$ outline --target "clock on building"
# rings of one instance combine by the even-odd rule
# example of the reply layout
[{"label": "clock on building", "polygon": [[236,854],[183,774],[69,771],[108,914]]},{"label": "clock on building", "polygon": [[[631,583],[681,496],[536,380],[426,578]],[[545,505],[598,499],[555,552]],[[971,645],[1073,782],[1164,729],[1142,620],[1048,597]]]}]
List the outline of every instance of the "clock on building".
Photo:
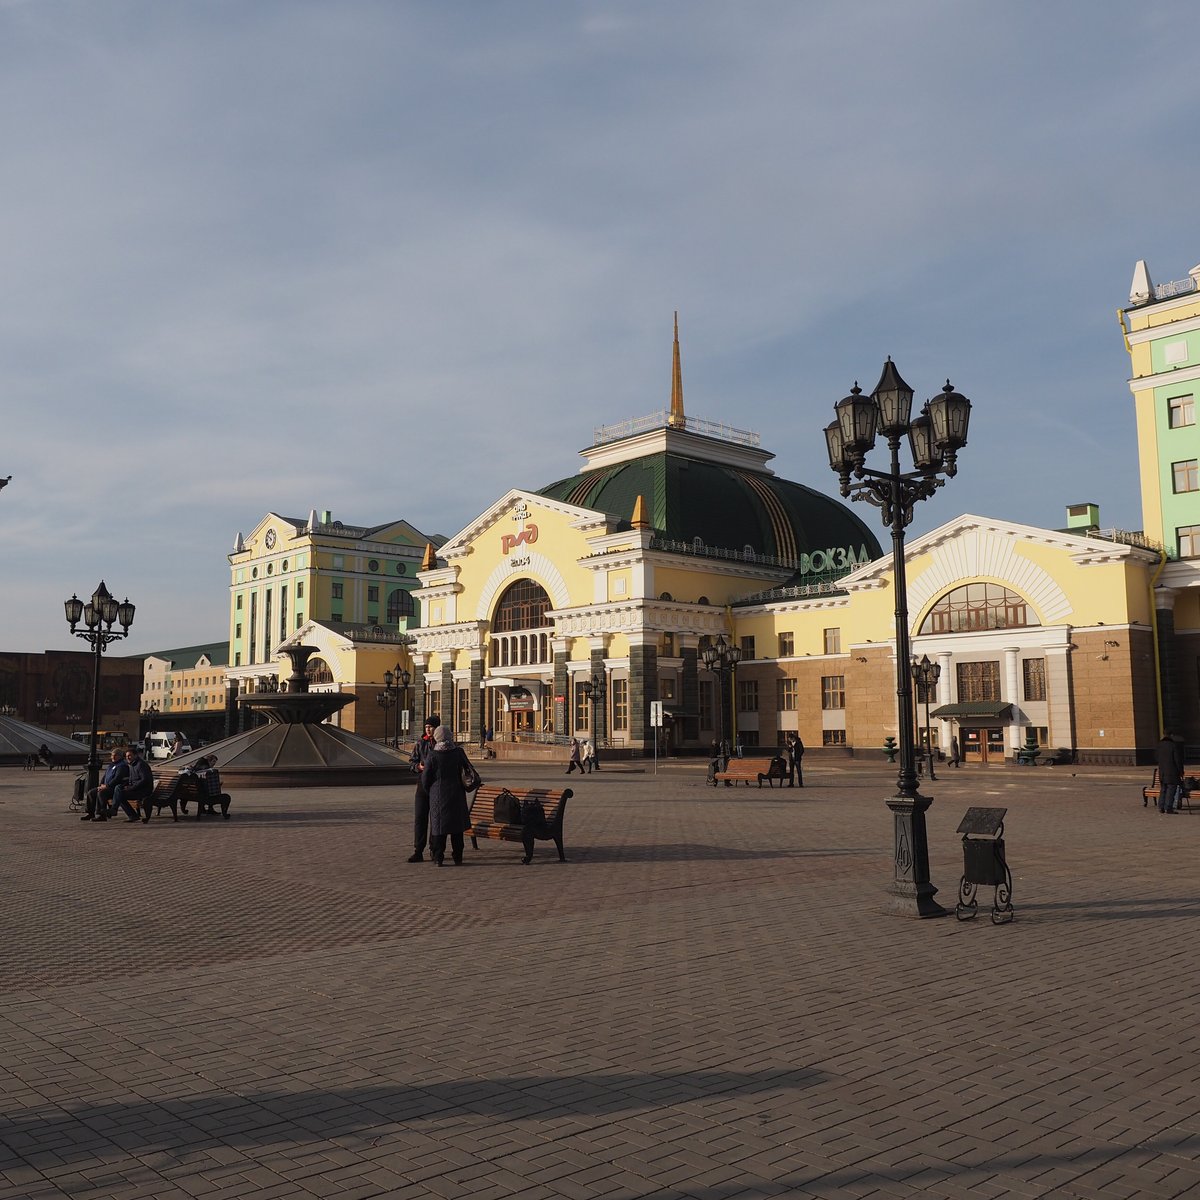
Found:
[{"label": "clock on building", "polygon": [[268,550],[272,550],[275,546],[276,542],[276,533],[274,529],[270,529],[266,532],[265,539],[265,545]]}]

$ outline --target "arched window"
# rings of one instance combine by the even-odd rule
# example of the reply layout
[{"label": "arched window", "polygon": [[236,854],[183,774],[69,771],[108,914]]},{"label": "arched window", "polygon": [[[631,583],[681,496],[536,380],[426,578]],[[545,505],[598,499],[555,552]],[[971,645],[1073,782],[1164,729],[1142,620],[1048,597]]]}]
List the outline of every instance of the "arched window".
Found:
[{"label": "arched window", "polygon": [[545,590],[533,580],[521,579],[509,586],[501,596],[495,610],[493,632],[501,633],[543,628],[549,624],[546,614],[552,606]]},{"label": "arched window", "polygon": [[416,605],[410,593],[407,589],[396,588],[389,593],[387,604],[386,619],[390,624],[396,624],[401,619],[406,617],[411,618],[415,617]]},{"label": "arched window", "polygon": [[1023,597],[1002,585],[988,582],[973,582],[954,589],[942,596],[928,613],[920,629],[920,634],[942,634],[1036,626],[1040,624]]},{"label": "arched window", "polygon": [[333,674],[327,663],[319,657],[312,657],[307,664],[305,672],[310,686],[317,684],[331,684],[333,680]]}]

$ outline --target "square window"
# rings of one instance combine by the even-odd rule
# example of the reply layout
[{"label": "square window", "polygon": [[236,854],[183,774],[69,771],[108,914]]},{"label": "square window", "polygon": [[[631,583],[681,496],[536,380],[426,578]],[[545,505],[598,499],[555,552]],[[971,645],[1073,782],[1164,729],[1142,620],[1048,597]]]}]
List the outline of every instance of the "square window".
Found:
[{"label": "square window", "polygon": [[1177,428],[1195,425],[1194,396],[1189,395],[1170,398],[1168,402],[1169,428]]}]

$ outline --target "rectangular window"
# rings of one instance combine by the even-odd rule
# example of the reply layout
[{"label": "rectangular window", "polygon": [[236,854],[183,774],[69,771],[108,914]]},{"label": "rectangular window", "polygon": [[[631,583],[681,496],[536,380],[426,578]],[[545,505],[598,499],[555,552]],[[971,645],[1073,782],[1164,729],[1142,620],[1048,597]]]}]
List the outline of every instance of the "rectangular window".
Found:
[{"label": "rectangular window", "polygon": [[672,676],[665,676],[660,678],[659,683],[659,699],[669,703],[674,702],[676,698],[676,679]]},{"label": "rectangular window", "polygon": [[339,600],[344,598],[344,585],[340,582],[334,582],[331,586],[331,598],[335,600]]},{"label": "rectangular window", "polygon": [[457,692],[457,725],[455,732],[458,741],[465,746],[468,742],[470,737],[470,693],[468,688],[459,688]]},{"label": "rectangular window", "polygon": [[787,633],[780,633],[778,636],[779,647],[778,651],[779,657],[788,657],[794,655],[794,634],[789,632]]},{"label": "rectangular window", "polygon": [[590,730],[590,709],[591,705],[590,698],[586,693],[586,689],[581,686],[584,681],[582,675],[574,681],[574,728],[582,730]]},{"label": "rectangular window", "polygon": [[249,650],[248,663],[252,665],[257,662],[257,592],[252,592],[250,597],[249,642]]},{"label": "rectangular window", "polygon": [[1177,428],[1195,425],[1194,396],[1186,395],[1168,399],[1169,428]]},{"label": "rectangular window", "polygon": [[841,652],[840,628],[828,628],[823,630],[824,638],[824,654],[836,654]]},{"label": "rectangular window", "polygon": [[235,652],[235,666],[240,666],[242,657],[240,652]]},{"label": "rectangular window", "polygon": [[754,636],[743,636],[740,642],[740,646],[743,660],[751,660],[756,657],[755,648],[755,640]]},{"label": "rectangular window", "polygon": [[1038,659],[1025,659],[1022,664],[1024,689],[1024,700],[1029,701],[1046,701],[1045,659]]},{"label": "rectangular window", "polygon": [[299,599],[304,597],[304,581],[301,580],[296,582],[296,598]]},{"label": "rectangular window", "polygon": [[241,611],[243,608],[243,594],[240,593],[236,595],[235,604],[236,611]]},{"label": "rectangular window", "polygon": [[287,636],[288,628],[288,585],[282,584],[279,589],[280,593],[280,612],[279,619],[280,641],[285,640]]},{"label": "rectangular window", "polygon": [[846,731],[843,729],[826,729],[822,731],[822,746],[846,746]]},{"label": "rectangular window", "polygon": [[330,616],[330,621],[339,623],[343,621],[343,616],[341,612],[332,612]]},{"label": "rectangular window", "polygon": [[755,749],[759,748],[759,730],[738,730],[738,738],[745,749]]},{"label": "rectangular window", "polygon": [[612,721],[614,730],[628,731],[629,727],[629,682],[627,678],[618,677],[612,680],[611,700],[612,706]]},{"label": "rectangular window", "polygon": [[1180,527],[1176,529],[1178,557],[1183,558],[1189,558],[1200,557],[1200,526],[1194,526]]},{"label": "rectangular window", "polygon": [[672,633],[664,633],[662,641],[662,653],[663,657],[672,658],[676,657],[675,642],[675,635]]},{"label": "rectangular window", "polygon": [[821,681],[822,693],[822,710],[845,709],[845,677],[842,675],[822,677]]},{"label": "rectangular window", "polygon": [[1000,687],[1000,663],[994,659],[989,661],[960,663],[956,664],[956,669],[958,688],[958,701],[962,703],[985,702],[997,702],[1001,700]]},{"label": "rectangular window", "polygon": [[1173,478],[1173,492],[1178,493],[1194,492],[1198,490],[1197,473],[1197,460],[1193,459],[1176,462],[1172,464]]},{"label": "rectangular window", "polygon": [[737,712],[742,713],[758,712],[758,680],[737,680]]},{"label": "rectangular window", "polygon": [[379,585],[369,585],[367,591],[367,599],[369,603],[378,603],[379,599]]},{"label": "rectangular window", "polygon": [[235,639],[241,639],[242,635],[242,623],[238,622],[235,627]]},{"label": "rectangular window", "polygon": [[798,681],[794,678],[782,678],[777,680],[777,707],[779,711],[796,711],[798,707]]}]

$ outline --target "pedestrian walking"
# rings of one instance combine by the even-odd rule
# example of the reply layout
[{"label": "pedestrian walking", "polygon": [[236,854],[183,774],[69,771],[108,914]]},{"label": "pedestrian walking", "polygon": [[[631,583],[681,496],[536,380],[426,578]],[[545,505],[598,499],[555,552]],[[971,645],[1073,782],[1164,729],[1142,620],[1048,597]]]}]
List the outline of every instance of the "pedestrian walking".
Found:
[{"label": "pedestrian walking", "polygon": [[949,765],[956,768],[960,767],[961,759],[960,745],[957,737],[952,737],[951,742],[951,752],[949,761]]},{"label": "pedestrian walking", "polygon": [[568,769],[565,774],[570,775],[576,768],[583,774],[583,767],[580,760],[581,756],[580,744],[578,738],[572,737],[569,744],[570,748]]},{"label": "pedestrian walking", "polygon": [[584,739],[582,743],[581,752],[581,769],[586,773],[590,773],[594,768],[594,749],[590,739]]},{"label": "pedestrian walking", "polygon": [[1158,771],[1159,793],[1158,806],[1160,813],[1175,814],[1179,809],[1179,797],[1183,779],[1184,757],[1182,744],[1171,731],[1166,731],[1155,749]]}]

